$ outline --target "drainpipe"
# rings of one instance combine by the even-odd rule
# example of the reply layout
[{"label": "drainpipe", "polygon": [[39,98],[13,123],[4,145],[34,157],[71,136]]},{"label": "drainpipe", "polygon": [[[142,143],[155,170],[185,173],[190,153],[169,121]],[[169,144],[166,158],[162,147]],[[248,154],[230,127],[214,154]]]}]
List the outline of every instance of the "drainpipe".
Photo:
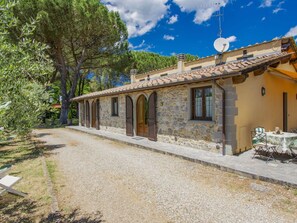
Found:
[{"label": "drainpipe", "polygon": [[221,109],[223,109],[222,114],[223,118],[222,123],[223,124],[222,129],[223,132],[222,137],[222,145],[223,143],[222,154],[223,156],[226,155],[226,139],[225,134],[226,136],[225,127],[225,119],[226,121],[225,112],[225,89],[214,80],[214,84],[219,88],[222,90],[222,104],[223,108]]}]

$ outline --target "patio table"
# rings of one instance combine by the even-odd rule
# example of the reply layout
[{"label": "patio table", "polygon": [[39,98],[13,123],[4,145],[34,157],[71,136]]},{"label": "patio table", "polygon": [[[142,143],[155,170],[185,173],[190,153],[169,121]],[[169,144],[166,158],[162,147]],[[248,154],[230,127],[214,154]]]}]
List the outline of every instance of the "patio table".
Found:
[{"label": "patio table", "polygon": [[289,154],[291,155],[296,154],[297,150],[296,152],[294,152],[292,147],[290,147],[290,144],[294,143],[294,141],[297,141],[297,135],[296,133],[282,132],[281,134],[277,134],[273,132],[267,132],[267,141],[272,144],[277,145],[281,147],[282,151],[291,153]]}]

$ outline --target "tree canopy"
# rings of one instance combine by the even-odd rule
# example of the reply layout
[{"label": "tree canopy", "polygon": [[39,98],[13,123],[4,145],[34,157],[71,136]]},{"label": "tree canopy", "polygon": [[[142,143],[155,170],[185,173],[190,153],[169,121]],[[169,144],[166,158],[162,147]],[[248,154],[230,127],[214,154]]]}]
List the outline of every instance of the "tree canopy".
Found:
[{"label": "tree canopy", "polygon": [[128,44],[127,39],[128,35],[125,25],[117,12],[110,12],[99,0],[22,0],[17,5],[14,11],[15,15],[19,20],[21,25],[33,19],[39,19],[33,38],[49,46],[47,53],[52,59],[56,70],[60,77],[62,101],[62,107],[60,120],[63,124],[67,122],[67,114],[71,99],[75,96],[78,83],[82,75],[84,70],[103,68],[111,68],[114,70],[123,70],[128,64]]},{"label": "tree canopy", "polygon": [[[173,55],[174,56],[162,56],[162,55],[150,52],[140,51],[132,51],[133,68],[137,69],[138,73],[142,73],[157,69],[166,68],[164,67],[172,66],[177,64],[177,57]],[[189,54],[185,54],[185,60],[188,61],[196,59],[198,59],[198,56],[191,55]]]},{"label": "tree canopy", "polygon": [[[20,135],[26,135],[38,123],[39,117],[47,107],[46,103],[48,99],[47,95],[42,84],[46,78],[48,74],[52,72],[51,59],[45,54],[46,46],[29,38],[35,28],[35,22],[24,23],[19,29],[18,38],[12,39],[10,30],[17,26],[18,20],[13,16],[12,12],[13,4],[1,1],[0,4],[0,52],[0,126],[10,132],[15,132]],[[2,130],[0,134],[4,132]]]}]

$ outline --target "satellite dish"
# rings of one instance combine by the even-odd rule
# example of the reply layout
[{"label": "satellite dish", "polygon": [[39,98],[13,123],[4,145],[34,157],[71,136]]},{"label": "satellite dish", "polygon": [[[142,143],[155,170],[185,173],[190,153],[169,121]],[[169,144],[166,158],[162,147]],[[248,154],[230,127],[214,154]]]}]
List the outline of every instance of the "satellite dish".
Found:
[{"label": "satellite dish", "polygon": [[221,38],[217,38],[214,42],[214,47],[217,51],[221,53],[226,52],[229,48],[229,41],[227,39],[223,38],[219,37]]}]

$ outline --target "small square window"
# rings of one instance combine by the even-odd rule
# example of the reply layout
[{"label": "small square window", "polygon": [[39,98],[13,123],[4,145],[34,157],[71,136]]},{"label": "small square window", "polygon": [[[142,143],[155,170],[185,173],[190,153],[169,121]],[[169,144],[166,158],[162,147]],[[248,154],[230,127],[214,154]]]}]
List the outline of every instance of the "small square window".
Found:
[{"label": "small square window", "polygon": [[112,98],[111,103],[112,116],[118,116],[119,114],[118,109],[119,111],[118,99],[119,98],[116,97]]},{"label": "small square window", "polygon": [[210,86],[207,87],[195,88],[192,89],[192,119],[195,120],[212,120],[213,102],[212,91],[212,87]]}]

